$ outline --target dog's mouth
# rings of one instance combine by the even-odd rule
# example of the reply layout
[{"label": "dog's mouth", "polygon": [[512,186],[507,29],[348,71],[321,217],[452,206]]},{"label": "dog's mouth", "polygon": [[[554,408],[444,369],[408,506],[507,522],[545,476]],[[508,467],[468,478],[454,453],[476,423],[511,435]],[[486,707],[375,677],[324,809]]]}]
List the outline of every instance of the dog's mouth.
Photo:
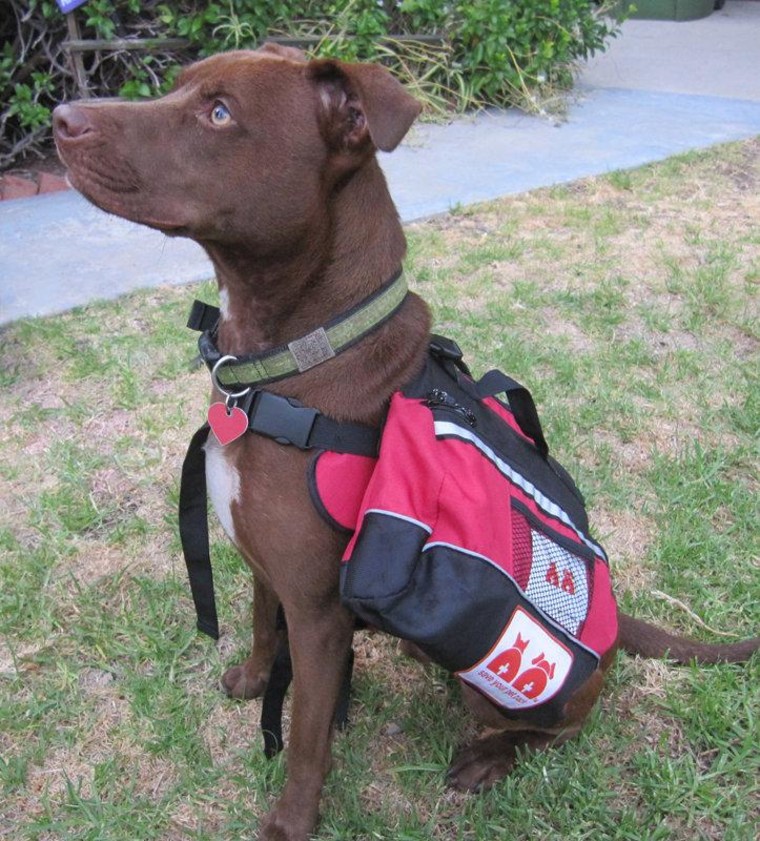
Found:
[{"label": "dog's mouth", "polygon": [[140,223],[159,231],[169,237],[190,237],[191,233],[187,225],[177,224],[173,223],[171,224],[159,221],[152,220]]},{"label": "dog's mouth", "polygon": [[97,157],[90,158],[84,166],[80,161],[68,160],[59,145],[59,155],[67,167],[66,177],[69,184],[90,202],[103,211],[125,219],[160,231],[168,236],[179,236],[188,235],[188,225],[186,220],[177,217],[173,214],[152,211],[149,206],[152,202],[146,200],[138,178],[129,167],[117,166],[108,171],[98,164]]}]

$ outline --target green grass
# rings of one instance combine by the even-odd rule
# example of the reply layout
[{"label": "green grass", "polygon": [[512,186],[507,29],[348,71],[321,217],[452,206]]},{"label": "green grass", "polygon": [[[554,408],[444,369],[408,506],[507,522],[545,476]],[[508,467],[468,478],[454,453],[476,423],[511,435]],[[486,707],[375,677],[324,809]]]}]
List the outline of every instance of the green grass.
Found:
[{"label": "green grass", "polygon": [[[223,637],[218,647],[196,633],[175,524],[179,467],[190,435],[203,419],[208,377],[193,368],[194,338],[183,326],[192,296],[213,300],[212,284],[200,288],[153,290],[52,318],[17,322],[0,333],[0,436],[0,838],[42,841],[163,839],[204,841],[255,838],[257,823],[283,786],[284,762],[264,760],[258,728],[259,704],[229,702],[216,688],[223,669],[245,655],[249,641],[249,575],[217,529],[212,534]],[[598,535],[609,551],[619,600],[627,608],[701,639],[721,639],[693,619],[720,633],[752,635],[760,623],[758,479],[760,424],[757,199],[760,182],[760,141],[756,140],[458,211],[409,228],[408,277],[433,308],[437,329],[458,339],[477,373],[498,365],[534,392],[552,449],[580,481]],[[450,678],[403,659],[392,640],[364,633],[359,636],[351,729],[336,738],[335,765],[326,788],[318,839],[490,841],[494,838],[754,841],[760,807],[757,711],[760,707],[760,658],[746,665],[685,668],[619,657],[601,702],[581,737],[555,751],[526,758],[513,775],[483,796],[462,796],[445,788],[445,770],[458,746],[475,732]]]}]

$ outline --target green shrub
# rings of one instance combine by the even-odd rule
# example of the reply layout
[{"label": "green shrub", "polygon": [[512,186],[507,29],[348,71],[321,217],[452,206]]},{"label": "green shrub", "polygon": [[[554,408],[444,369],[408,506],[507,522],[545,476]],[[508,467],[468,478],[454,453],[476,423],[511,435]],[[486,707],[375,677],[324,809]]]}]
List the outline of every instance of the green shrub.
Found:
[{"label": "green shrub", "polygon": [[[104,51],[82,55],[92,93],[146,98],[166,89],[174,78],[178,62],[226,49],[252,47],[274,34],[300,39],[312,55],[385,62],[434,110],[461,110],[485,105],[535,107],[571,85],[576,62],[603,48],[608,38],[616,34],[618,22],[607,14],[607,6],[585,0],[312,0],[220,0],[208,4],[197,0],[91,0],[75,11],[84,38],[179,37],[190,43],[183,55],[154,49],[149,52]],[[54,2],[46,0],[2,0],[11,11],[0,23],[0,169],[14,164],[49,140],[49,113],[56,102],[79,95],[63,43],[67,36],[66,21]],[[428,39],[414,40],[412,35],[424,35]]]},{"label": "green shrub", "polygon": [[[63,43],[68,36],[66,20],[53,0],[0,0],[2,7],[0,18],[0,120],[0,170],[18,164],[27,156],[44,150],[50,141],[50,113],[57,102],[78,96],[75,80]],[[164,54],[150,55],[121,51],[115,53],[104,51],[83,55],[90,89],[94,95],[151,95],[161,89],[177,61],[177,56]],[[74,12],[85,38],[146,37],[166,35],[156,15],[157,3],[138,0],[90,0]]]},{"label": "green shrub", "polygon": [[471,80],[473,95],[488,103],[505,104],[517,101],[525,94],[572,86],[572,69],[576,62],[603,48],[606,38],[614,32],[609,21],[595,14],[587,0],[525,0],[521,2],[505,2],[501,0],[478,0],[456,3],[453,13],[457,61],[461,63],[463,73]]}]

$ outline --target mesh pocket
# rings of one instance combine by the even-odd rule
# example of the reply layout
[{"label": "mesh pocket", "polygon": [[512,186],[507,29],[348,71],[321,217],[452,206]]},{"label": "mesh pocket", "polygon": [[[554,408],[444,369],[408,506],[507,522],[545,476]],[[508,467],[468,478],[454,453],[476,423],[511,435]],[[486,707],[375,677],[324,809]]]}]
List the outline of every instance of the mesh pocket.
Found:
[{"label": "mesh pocket", "polygon": [[513,550],[515,578],[529,600],[563,628],[577,637],[588,613],[593,582],[590,572],[590,564],[582,557],[561,545],[551,537],[549,530],[539,529],[536,524],[519,511],[513,509]]}]

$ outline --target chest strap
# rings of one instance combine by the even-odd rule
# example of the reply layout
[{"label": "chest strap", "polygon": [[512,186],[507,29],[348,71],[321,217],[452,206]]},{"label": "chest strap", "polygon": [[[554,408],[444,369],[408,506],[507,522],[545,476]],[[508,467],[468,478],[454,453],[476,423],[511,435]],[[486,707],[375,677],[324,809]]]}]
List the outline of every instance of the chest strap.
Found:
[{"label": "chest strap", "polygon": [[219,639],[219,632],[209,547],[206,474],[204,449],[210,430],[209,425],[203,425],[192,437],[182,466],[179,501],[179,531],[192,595],[196,611],[198,630],[215,639]]},{"label": "chest strap", "polygon": [[379,440],[379,429],[364,425],[337,421],[293,399],[262,390],[248,392],[236,405],[245,412],[249,419],[249,431],[271,438],[281,445],[293,445],[300,449],[316,449],[374,457],[378,454]]}]

